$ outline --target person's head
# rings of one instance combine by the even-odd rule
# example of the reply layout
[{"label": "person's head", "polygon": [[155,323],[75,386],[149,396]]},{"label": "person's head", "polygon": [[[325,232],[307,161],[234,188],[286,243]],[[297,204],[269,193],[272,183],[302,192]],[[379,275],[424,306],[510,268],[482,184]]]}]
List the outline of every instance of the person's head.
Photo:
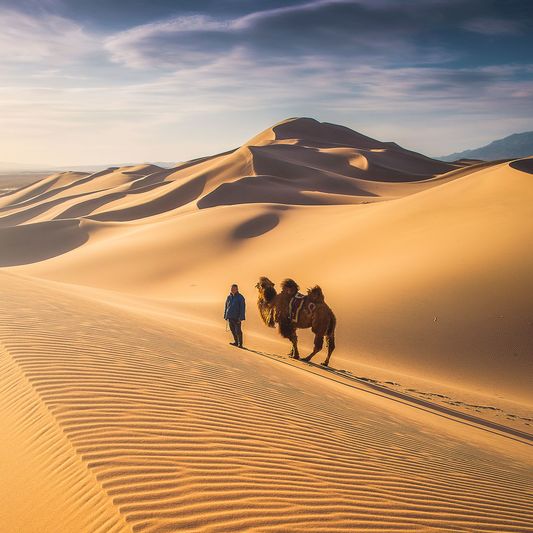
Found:
[{"label": "person's head", "polygon": [[238,285],[236,284],[232,284],[231,288],[230,290],[232,294],[236,294],[238,291]]}]

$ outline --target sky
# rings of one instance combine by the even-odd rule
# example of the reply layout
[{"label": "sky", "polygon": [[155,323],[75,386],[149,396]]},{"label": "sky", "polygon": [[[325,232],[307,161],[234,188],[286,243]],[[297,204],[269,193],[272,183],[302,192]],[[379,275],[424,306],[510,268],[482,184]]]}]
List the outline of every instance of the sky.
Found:
[{"label": "sky", "polygon": [[383,141],[393,141],[407,148],[436,156],[479,146],[512,133],[533,130],[533,1],[501,0],[182,0],[0,0],[0,162],[46,165],[81,165],[155,161],[177,162],[234,148],[267,127],[288,117],[305,116],[340,124]]}]

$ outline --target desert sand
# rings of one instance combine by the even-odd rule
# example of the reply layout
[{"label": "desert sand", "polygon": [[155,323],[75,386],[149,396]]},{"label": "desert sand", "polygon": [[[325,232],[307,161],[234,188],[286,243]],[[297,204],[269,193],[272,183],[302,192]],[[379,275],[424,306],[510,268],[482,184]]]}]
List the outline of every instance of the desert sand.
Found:
[{"label": "desert sand", "polygon": [[[10,531],[406,531],[528,531],[533,529],[531,376],[533,353],[532,159],[486,163],[444,163],[339,126],[306,119],[290,119],[269,128],[235,150],[179,164],[170,170],[147,164],[92,173],[60,173],[0,196],[0,411],[2,419],[0,518]],[[338,319],[337,344],[329,370],[286,358],[290,345],[258,320],[254,284],[263,274],[279,283],[285,276],[295,278],[303,289],[319,283]],[[230,347],[222,316],[224,299],[232,282],[237,282],[248,301],[244,351]],[[303,353],[311,347],[311,332],[299,332]]]}]

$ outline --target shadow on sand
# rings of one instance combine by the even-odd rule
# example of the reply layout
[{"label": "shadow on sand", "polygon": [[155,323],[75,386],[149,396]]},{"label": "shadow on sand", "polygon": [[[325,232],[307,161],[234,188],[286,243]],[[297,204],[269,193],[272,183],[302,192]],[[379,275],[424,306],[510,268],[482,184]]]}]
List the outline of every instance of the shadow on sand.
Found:
[{"label": "shadow on sand", "polygon": [[522,159],[509,163],[509,166],[512,168],[526,173],[533,174],[533,158],[529,158],[525,159]]},{"label": "shadow on sand", "polygon": [[[470,426],[503,436],[519,442],[533,443],[533,435],[528,433],[465,413],[406,393],[391,389],[370,378],[354,376],[351,372],[300,360],[296,360],[287,356],[279,355],[243,347],[247,351],[279,362],[286,365],[302,370],[343,385],[352,388],[422,410]],[[330,375],[315,372],[316,369],[327,371]]]}]

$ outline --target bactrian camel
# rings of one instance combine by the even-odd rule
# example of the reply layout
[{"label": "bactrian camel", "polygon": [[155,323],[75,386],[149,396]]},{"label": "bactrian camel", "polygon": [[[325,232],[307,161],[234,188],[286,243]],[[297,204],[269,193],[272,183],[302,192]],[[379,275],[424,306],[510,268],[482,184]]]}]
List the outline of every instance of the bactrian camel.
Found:
[{"label": "bactrian camel", "polygon": [[267,326],[274,327],[277,323],[279,332],[283,337],[289,339],[293,345],[289,356],[299,360],[298,341],[296,330],[310,328],[315,335],[313,351],[302,360],[309,361],[323,348],[325,338],[328,351],[326,359],[322,364],[328,366],[332,353],[335,348],[335,335],[336,318],[329,306],[325,302],[323,292],[319,286],[308,289],[307,295],[303,295],[298,292],[299,288],[295,281],[291,279],[285,279],[281,285],[281,291],[277,293],[274,282],[265,277],[261,277],[256,285],[258,292],[258,308],[262,319]]}]

